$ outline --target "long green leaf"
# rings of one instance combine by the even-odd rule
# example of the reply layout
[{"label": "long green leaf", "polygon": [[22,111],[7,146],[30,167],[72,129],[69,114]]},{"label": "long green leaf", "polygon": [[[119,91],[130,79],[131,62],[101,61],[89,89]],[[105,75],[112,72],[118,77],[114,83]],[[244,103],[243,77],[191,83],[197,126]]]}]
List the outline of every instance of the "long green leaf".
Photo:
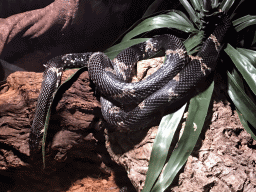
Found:
[{"label": "long green leaf", "polygon": [[164,0],[155,0],[147,9],[146,11],[142,17],[143,18],[147,17],[154,13],[157,9],[159,6]]},{"label": "long green leaf", "polygon": [[256,16],[253,16],[247,15],[232,22],[234,26],[236,31],[238,32],[249,26],[254,25],[256,24]]},{"label": "long green leaf", "polygon": [[118,54],[119,53],[123,50],[134,45],[145,41],[149,39],[150,38],[138,38],[136,39],[128,40],[115,45],[111,47],[104,51],[104,52],[110,59],[114,59]]},{"label": "long green leaf", "polygon": [[150,191],[156,180],[161,172],[166,161],[169,149],[170,148],[174,133],[175,133],[178,126],[183,115],[184,111],[186,107],[186,104],[174,113],[164,116],[161,121],[159,126],[157,135],[155,139],[151,154],[147,175],[143,191],[144,192]]},{"label": "long green leaf", "polygon": [[198,11],[202,10],[202,6],[203,4],[202,0],[191,0],[191,3],[194,9]]},{"label": "long green leaf", "polygon": [[239,53],[246,57],[253,66],[256,67],[256,51],[248,49],[241,48],[237,48],[237,51],[239,51]]},{"label": "long green leaf", "polygon": [[252,64],[249,59],[234,48],[229,44],[228,44],[225,50],[225,51],[229,56],[239,71],[242,75],[245,80],[255,95],[256,95],[256,69]]},{"label": "long green leaf", "polygon": [[[240,119],[241,122],[246,131],[255,139],[256,139],[256,137],[252,130],[251,129],[249,125],[249,122],[246,120],[245,119],[243,115],[237,108],[236,106],[236,110]],[[244,91],[244,87],[242,78],[240,74],[239,74],[235,68],[234,68],[231,73],[230,73],[233,78],[233,82],[234,80],[240,88]]]},{"label": "long green leaf", "polygon": [[194,10],[187,0],[180,0],[180,2],[184,7],[188,13],[190,17],[194,23],[201,23],[200,19],[199,19]]},{"label": "long green leaf", "polygon": [[230,73],[236,82],[243,90],[244,92],[244,85],[243,80],[241,76],[237,70],[236,68],[233,68],[232,72]]},{"label": "long green leaf", "polygon": [[[48,110],[46,118],[44,127],[44,131],[42,141],[42,153],[43,165],[43,169],[47,168],[46,167],[46,152],[45,154],[46,148],[46,143],[47,133],[49,125],[50,118],[51,114],[52,107],[52,103],[51,103]],[[54,96],[56,93],[55,91]]]},{"label": "long green leaf", "polygon": [[212,7],[213,9],[218,7],[219,5],[219,1],[217,0],[212,0]]},{"label": "long green leaf", "polygon": [[252,130],[251,130],[249,126],[248,121],[245,120],[242,113],[236,108],[237,113],[239,117],[240,121],[242,124],[244,128],[247,132],[248,133],[249,133],[254,140],[256,140],[256,136]]},{"label": "long green leaf", "polygon": [[250,21],[250,20],[255,18],[255,16],[247,15],[244,16],[239,18],[233,21],[232,22],[233,26],[235,26],[235,27],[243,23]]},{"label": "long green leaf", "polygon": [[228,11],[231,7],[235,1],[236,0],[223,0],[220,6],[220,9],[224,12],[228,12]]},{"label": "long green leaf", "polygon": [[212,7],[212,2],[211,1],[213,0],[203,0],[203,4],[202,2],[203,8],[202,6],[203,12],[207,13],[207,12],[211,11]]},{"label": "long green leaf", "polygon": [[202,129],[208,110],[214,86],[214,82],[212,82],[208,89],[202,93],[199,94],[190,100],[190,103],[188,111],[188,116],[184,130],[175,150],[173,152],[163,172],[160,176],[152,191],[153,192],[161,192],[165,190],[172,182],[178,172],[183,166],[187,160],[193,149],[197,141]]},{"label": "long green leaf", "polygon": [[244,118],[255,128],[256,128],[256,106],[246,94],[243,89],[244,88],[241,88],[232,75],[228,72],[228,94],[234,104],[237,108],[243,115]]},{"label": "long green leaf", "polygon": [[230,15],[230,19],[232,19],[236,14],[237,9],[241,6],[240,5],[246,0],[240,0],[239,2],[234,9],[231,15],[231,12]]},{"label": "long green leaf", "polygon": [[173,28],[186,32],[197,32],[197,28],[196,30],[193,25],[189,20],[182,12],[178,11],[171,11],[170,13],[164,14],[159,15],[146,19],[139,24],[132,30],[127,34],[126,34],[122,40],[122,41],[126,41],[131,39],[143,33],[150,31],[154,29],[165,28]]},{"label": "long green leaf", "polygon": [[86,67],[82,68],[81,68],[69,77],[66,80],[66,81],[61,84],[53,94],[53,100],[51,104],[50,102],[49,108],[47,113],[45,122],[44,127],[44,131],[42,141],[42,153],[43,163],[43,167],[44,169],[46,165],[45,156],[46,156],[45,151],[46,147],[45,149],[46,143],[47,133],[49,125],[50,118],[52,109],[52,106],[54,102],[55,96],[60,89],[66,85],[66,83],[68,83],[77,73],[79,71],[81,72]]},{"label": "long green leaf", "polygon": [[200,46],[199,46],[202,42],[204,35],[203,31],[198,31],[200,32],[196,34],[189,38],[184,41],[184,44],[188,53],[188,54],[192,55],[193,54],[199,50]]}]

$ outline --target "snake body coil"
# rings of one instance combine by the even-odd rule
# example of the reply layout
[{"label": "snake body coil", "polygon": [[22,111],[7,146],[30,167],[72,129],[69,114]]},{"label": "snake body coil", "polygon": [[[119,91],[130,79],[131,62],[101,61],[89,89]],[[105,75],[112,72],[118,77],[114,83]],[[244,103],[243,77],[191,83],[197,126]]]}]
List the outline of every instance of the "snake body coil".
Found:
[{"label": "snake body coil", "polygon": [[[30,147],[31,151],[39,149],[39,142],[42,136],[46,114],[52,99],[52,95],[59,83],[62,72],[64,68],[70,68],[88,66],[89,76],[101,94],[102,113],[104,118],[109,124],[122,131],[131,131],[143,128],[148,124],[156,112],[161,108],[169,107],[173,104],[192,94],[199,82],[203,80],[210,72],[214,70],[220,50],[223,44],[225,36],[231,24],[229,18],[224,14],[211,35],[205,41],[201,49],[196,56],[188,56],[185,48],[182,42],[176,37],[172,35],[165,35],[157,36],[147,41],[133,46],[119,53],[116,58],[112,61],[103,53],[99,52],[95,53],[75,53],[57,57],[51,60],[47,63],[41,90],[39,97],[34,120],[32,126],[30,138]],[[160,50],[164,50],[166,55],[166,60],[159,70],[141,82],[131,83],[132,69],[139,60],[146,59],[152,56]]]}]

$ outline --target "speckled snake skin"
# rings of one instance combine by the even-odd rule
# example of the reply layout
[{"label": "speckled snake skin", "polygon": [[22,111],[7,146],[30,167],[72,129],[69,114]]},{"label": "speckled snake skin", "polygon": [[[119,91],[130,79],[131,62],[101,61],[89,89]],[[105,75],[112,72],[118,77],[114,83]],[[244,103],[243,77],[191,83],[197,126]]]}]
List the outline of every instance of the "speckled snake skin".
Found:
[{"label": "speckled snake skin", "polygon": [[[157,36],[145,42],[138,44],[126,49],[117,55],[117,57],[112,61],[103,53],[99,52],[93,53],[75,53],[57,57],[51,60],[47,63],[41,90],[38,100],[35,116],[32,126],[30,137],[30,150],[38,150],[44,127],[45,117],[52,99],[53,92],[55,91],[59,83],[62,72],[64,68],[70,68],[88,66],[89,76],[101,94],[102,113],[105,120],[112,126],[121,131],[134,131],[145,128],[158,110],[171,106],[193,92],[200,81],[208,75],[215,68],[220,50],[223,45],[226,33],[231,25],[229,17],[223,14],[219,22],[211,35],[205,41],[201,49],[196,56],[189,56],[182,42],[176,37],[172,35],[163,35]],[[152,56],[160,50],[165,50],[166,60],[159,70],[144,80],[134,83],[130,83],[133,68],[139,60],[146,59]]]}]

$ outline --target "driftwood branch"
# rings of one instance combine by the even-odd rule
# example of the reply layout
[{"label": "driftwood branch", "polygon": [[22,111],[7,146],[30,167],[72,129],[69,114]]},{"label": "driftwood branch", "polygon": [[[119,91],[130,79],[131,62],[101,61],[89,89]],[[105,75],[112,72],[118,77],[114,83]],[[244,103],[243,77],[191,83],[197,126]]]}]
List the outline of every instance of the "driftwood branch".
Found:
[{"label": "driftwood branch", "polygon": [[[52,113],[49,131],[49,145],[51,145],[49,150],[57,152],[55,159],[61,162],[71,148],[76,147],[77,149],[82,146],[83,150],[89,149],[94,151],[96,139],[91,135],[94,122],[96,115],[100,114],[100,104],[94,95],[93,90],[89,87],[90,82],[86,71],[81,76],[79,81],[75,82],[62,96],[56,107],[56,111]],[[8,77],[7,83],[2,86],[0,101],[1,127],[1,141],[7,146],[11,146],[25,156],[29,157],[28,138],[38,95],[40,90],[42,79],[42,73],[24,72],[16,72]],[[63,79],[67,78],[75,70],[70,70],[63,75]],[[84,155],[93,158],[93,156],[85,152]],[[55,134],[52,137],[51,134]]]}]

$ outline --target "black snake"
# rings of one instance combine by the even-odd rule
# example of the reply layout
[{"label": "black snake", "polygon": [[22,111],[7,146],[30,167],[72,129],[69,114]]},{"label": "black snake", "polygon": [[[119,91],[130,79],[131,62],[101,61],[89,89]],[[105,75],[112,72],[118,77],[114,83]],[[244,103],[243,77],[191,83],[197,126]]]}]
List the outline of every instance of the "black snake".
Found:
[{"label": "black snake", "polygon": [[[168,107],[194,92],[196,86],[215,68],[219,53],[223,45],[226,34],[231,24],[229,17],[225,14],[221,14],[220,20],[213,32],[205,41],[201,49],[196,56],[188,56],[186,50],[180,39],[172,35],[160,35],[141,43],[126,49],[117,55],[117,57],[112,61],[103,53],[99,52],[93,53],[75,53],[57,57],[47,62],[41,91],[39,96],[30,136],[30,148],[32,152],[39,149],[39,144],[43,134],[45,118],[54,92],[58,85],[64,68],[70,68],[86,66],[88,67],[89,76],[101,94],[102,113],[104,118],[108,123],[121,131],[134,131],[143,128],[147,125],[158,110]],[[131,79],[132,69],[138,60],[147,59],[160,50],[165,50],[166,60],[159,70],[144,80],[136,83],[130,83]]]}]

